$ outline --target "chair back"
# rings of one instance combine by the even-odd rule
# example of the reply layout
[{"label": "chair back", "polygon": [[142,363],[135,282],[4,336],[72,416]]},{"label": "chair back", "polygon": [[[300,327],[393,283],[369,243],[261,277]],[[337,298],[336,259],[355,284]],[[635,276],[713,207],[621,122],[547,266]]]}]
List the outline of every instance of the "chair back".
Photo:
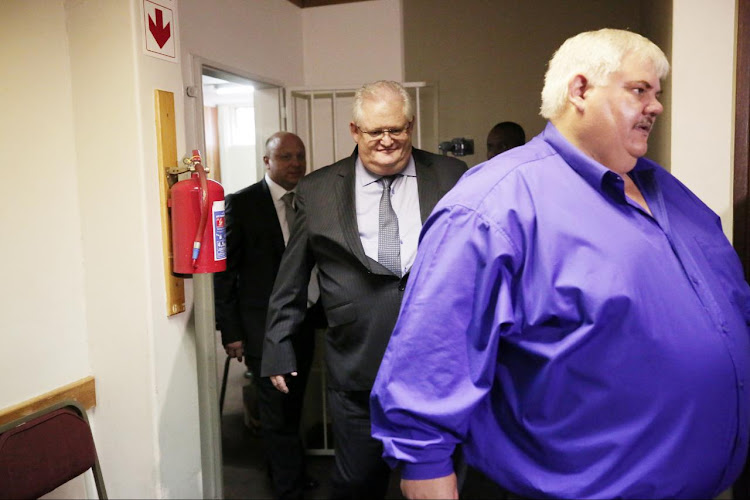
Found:
[{"label": "chair back", "polygon": [[0,427],[0,500],[37,498],[49,492],[90,469],[93,473],[99,498],[103,499],[107,498],[93,438],[85,411],[76,401],[66,401],[54,405],[13,421]]}]

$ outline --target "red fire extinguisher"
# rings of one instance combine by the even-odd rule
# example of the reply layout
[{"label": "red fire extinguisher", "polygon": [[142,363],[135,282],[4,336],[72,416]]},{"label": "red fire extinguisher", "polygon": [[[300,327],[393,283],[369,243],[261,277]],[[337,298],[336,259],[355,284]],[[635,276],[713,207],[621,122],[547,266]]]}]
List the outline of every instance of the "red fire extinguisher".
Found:
[{"label": "red fire extinguisher", "polygon": [[173,272],[181,274],[212,273],[226,271],[226,238],[223,187],[217,182],[207,178],[198,150],[193,150],[191,161],[191,178],[176,183],[172,186],[170,204],[171,210],[173,263]]}]

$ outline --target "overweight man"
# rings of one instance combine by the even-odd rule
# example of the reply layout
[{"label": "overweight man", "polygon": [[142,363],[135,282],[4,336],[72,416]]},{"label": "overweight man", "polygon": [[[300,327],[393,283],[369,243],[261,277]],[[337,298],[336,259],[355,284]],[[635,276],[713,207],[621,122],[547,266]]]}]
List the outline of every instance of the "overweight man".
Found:
[{"label": "overweight man", "polygon": [[645,157],[648,139],[663,109],[659,99],[669,65],[661,49],[642,36],[628,31],[606,29],[578,34],[563,43],[549,63],[542,95],[541,115],[550,120],[541,135],[469,171],[436,207],[424,227],[400,315],[372,392],[372,427],[390,465],[400,467],[403,493],[409,498],[458,498],[450,454],[461,443],[466,461],[515,498],[713,498],[733,483],[742,468],[747,453],[750,400],[750,294],[738,257],[722,232],[719,217],[665,169]]}]

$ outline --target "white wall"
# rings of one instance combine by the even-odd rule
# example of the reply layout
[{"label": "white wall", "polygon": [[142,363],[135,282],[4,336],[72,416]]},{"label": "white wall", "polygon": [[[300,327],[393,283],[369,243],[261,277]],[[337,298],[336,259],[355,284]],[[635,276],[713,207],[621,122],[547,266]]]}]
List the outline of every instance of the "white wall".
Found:
[{"label": "white wall", "polygon": [[80,1],[66,2],[67,20],[72,66],[78,175],[86,277],[87,318],[93,373],[97,380],[98,403],[95,411],[98,445],[111,497],[171,497],[200,498],[201,481],[193,331],[188,312],[168,319],[166,312],[161,245],[154,97],[155,88],[175,93],[178,151],[184,150],[183,111],[181,104],[182,84],[179,65],[143,55],[143,26],[140,0]]},{"label": "white wall", "polygon": [[[18,403],[88,375],[96,377],[97,406],[90,414],[108,491],[113,498],[201,497],[194,349],[187,314],[167,320],[163,280],[153,95],[155,87],[182,94],[180,66],[141,55],[141,1],[15,0],[3,2],[0,15],[4,51],[3,109],[11,119],[1,121],[3,149],[9,176],[2,189],[4,227],[13,228],[13,245],[3,245],[3,255],[11,264],[2,304],[4,346],[0,353],[0,408]],[[178,99],[177,116],[179,143],[183,143],[183,113]]]},{"label": "white wall", "polygon": [[[381,80],[404,81],[403,17],[401,0],[373,0],[346,4],[302,9],[304,68],[304,86],[308,88],[355,89],[365,83]],[[349,133],[348,124],[351,118],[351,94],[336,96],[336,126],[333,130],[333,100],[331,94],[316,96],[312,108],[313,122],[315,133],[311,135],[306,116],[297,123],[296,130],[307,144],[309,157],[308,168],[311,171],[350,155],[355,145]],[[298,99],[295,105],[307,110],[307,104]],[[297,109],[296,117],[301,118],[301,109]],[[336,139],[336,146],[334,151],[334,134]]]},{"label": "white wall", "polygon": [[401,0],[375,0],[348,4],[308,8],[302,10],[304,41],[304,84],[308,86],[325,86],[336,85],[357,87],[365,83],[380,80],[404,81],[402,18]]},{"label": "white wall", "polygon": [[731,241],[733,218],[733,136],[735,81],[734,69],[735,39],[735,0],[680,0],[673,3],[672,112],[672,173],[683,182],[711,208],[721,216],[725,234]]},{"label": "white wall", "polygon": [[[182,73],[186,85],[201,85],[200,81],[195,81],[194,65],[197,59],[218,63],[222,68],[250,78],[288,86],[302,85],[303,81],[302,26],[302,10],[286,0],[216,0],[209,2],[202,0],[180,0]],[[198,144],[202,110],[197,107],[197,99],[185,97],[187,120],[186,139],[189,144]]]},{"label": "white wall", "polygon": [[[4,232],[0,255],[6,264],[0,301],[3,346],[0,350],[0,409],[90,375],[91,371],[84,291],[84,267],[73,126],[74,117],[71,99],[71,71],[62,1],[18,1],[3,2],[0,9],[0,63],[4,69],[0,92],[0,106],[4,117],[0,122],[0,141],[2,153],[0,192],[0,219]],[[29,29],[28,20],[34,20],[34,30]]]}]

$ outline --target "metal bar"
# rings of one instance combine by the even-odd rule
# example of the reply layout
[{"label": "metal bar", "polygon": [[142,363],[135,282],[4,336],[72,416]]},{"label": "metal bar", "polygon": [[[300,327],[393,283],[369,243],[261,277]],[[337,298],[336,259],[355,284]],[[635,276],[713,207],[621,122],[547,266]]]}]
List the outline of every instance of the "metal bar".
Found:
[{"label": "metal bar", "polygon": [[227,356],[224,365],[222,383],[220,392],[219,407],[219,411],[220,415],[223,414],[223,408],[225,399],[226,389],[231,358],[230,356]]},{"label": "metal bar", "polygon": [[286,100],[286,93],[283,87],[279,87],[277,99],[279,100],[279,106],[278,106],[280,130],[288,131],[288,112]]},{"label": "metal bar", "polygon": [[314,456],[334,456],[335,454],[335,450],[331,449],[308,449],[306,452],[307,455]]},{"label": "metal bar", "polygon": [[197,370],[199,406],[201,456],[203,487],[203,499],[223,499],[221,427],[218,401],[217,372],[215,337],[214,298],[212,273],[193,274]]},{"label": "metal bar", "polygon": [[314,106],[315,94],[310,92],[309,111],[309,118],[308,122],[309,138],[308,149],[310,152],[310,160],[308,163],[308,172],[310,172],[312,168],[314,161],[315,148],[314,141],[315,137],[314,122]]},{"label": "metal bar", "polygon": [[417,148],[422,149],[421,132],[421,110],[420,91],[420,87],[415,88],[416,93],[416,97],[415,102],[416,100],[417,134]]},{"label": "metal bar", "polygon": [[328,444],[328,402],[326,396],[326,374],[327,372],[324,368],[323,374],[320,378],[320,384],[323,402],[323,449],[327,450],[331,448]]},{"label": "metal bar", "polygon": [[337,120],[336,103],[336,99],[337,95],[335,91],[332,94],[332,134],[333,162],[336,162],[338,160],[337,155],[337,137],[336,133],[337,129]]}]

